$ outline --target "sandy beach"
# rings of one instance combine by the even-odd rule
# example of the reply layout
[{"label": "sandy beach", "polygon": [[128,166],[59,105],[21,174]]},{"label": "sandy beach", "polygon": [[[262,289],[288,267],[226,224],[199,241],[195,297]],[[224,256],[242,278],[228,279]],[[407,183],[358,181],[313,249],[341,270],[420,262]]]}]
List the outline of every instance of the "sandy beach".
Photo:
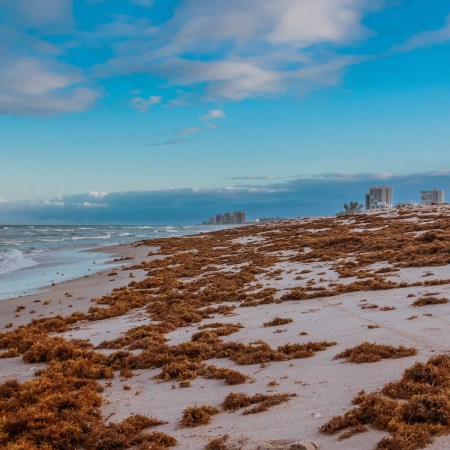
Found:
[{"label": "sandy beach", "polygon": [[[135,429],[136,439],[102,446],[105,439],[89,433],[65,444],[67,448],[175,448],[192,450],[321,449],[423,448],[450,449],[449,425],[424,420],[421,426],[428,433],[421,447],[395,447],[404,437],[404,428],[417,422],[403,423],[405,412],[382,425],[378,415],[337,428],[329,426],[331,419],[359,407],[351,402],[361,391],[379,393],[387,384],[401,380],[405,370],[439,355],[450,355],[450,256],[448,248],[450,235],[450,207],[444,206],[322,218],[299,219],[125,245],[105,249],[120,267],[48,287],[43,293],[0,301],[0,349],[0,384],[16,378],[26,391],[34,380],[53,380],[57,369],[63,372],[80,359],[109,373],[95,377],[79,372],[75,376],[100,393],[101,404],[91,405],[92,411],[79,417],[49,413],[52,427],[68,423],[81,427],[83,421],[96,424],[107,430],[135,415],[157,418],[162,422],[146,430]],[[15,408],[28,408],[26,425],[6,427],[0,436],[3,448],[39,448],[38,441],[52,448],[61,448],[58,432],[53,437],[36,425],[31,407],[38,407],[41,399],[21,405],[16,397],[3,395],[4,423],[14,423]],[[364,343],[391,347],[387,356],[370,356],[368,361],[335,356]],[[381,399],[398,408],[415,399],[408,395],[398,398],[384,390]],[[235,393],[247,395],[239,407],[229,408],[225,400]],[[200,417],[188,408],[205,406],[213,409]],[[415,427],[406,430],[412,437],[411,445],[419,441]],[[65,341],[69,346],[64,356],[55,349]],[[449,395],[448,385],[431,394]],[[62,318],[56,327],[51,319],[58,316]],[[24,343],[30,334],[36,342]],[[39,341],[47,350],[37,350]],[[410,350],[400,356],[399,348]]]}]

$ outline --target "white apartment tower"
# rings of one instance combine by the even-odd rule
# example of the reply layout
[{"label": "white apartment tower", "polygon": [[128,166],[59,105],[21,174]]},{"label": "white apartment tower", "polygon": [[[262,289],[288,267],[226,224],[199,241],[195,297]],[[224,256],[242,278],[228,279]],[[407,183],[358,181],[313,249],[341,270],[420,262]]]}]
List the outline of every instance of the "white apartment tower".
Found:
[{"label": "white apartment tower", "polygon": [[433,205],[434,204],[438,205],[439,204],[443,204],[444,202],[444,192],[443,190],[433,189],[434,190],[425,191],[421,191],[421,204],[427,206]]},{"label": "white apartment tower", "polygon": [[366,195],[366,210],[378,209],[387,208],[391,208],[393,203],[392,202],[393,197],[392,196],[393,190],[391,186],[372,186],[369,191]]}]

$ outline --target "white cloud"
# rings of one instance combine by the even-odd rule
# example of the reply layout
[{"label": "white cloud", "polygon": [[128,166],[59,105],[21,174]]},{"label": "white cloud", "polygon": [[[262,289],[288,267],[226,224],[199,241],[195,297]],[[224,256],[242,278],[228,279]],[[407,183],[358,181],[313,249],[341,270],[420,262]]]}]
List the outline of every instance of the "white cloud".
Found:
[{"label": "white cloud", "polygon": [[13,2],[0,2],[0,12],[2,16],[7,18],[9,23],[12,21],[22,26],[44,28],[56,31],[64,29],[67,33],[67,26],[71,24],[73,20],[72,10],[73,8],[72,0],[41,0],[37,1],[29,0],[16,0]]},{"label": "white cloud", "polygon": [[[226,117],[224,111],[220,110],[210,110],[208,113],[199,117],[199,120],[204,121],[208,121],[202,127],[198,126],[191,127],[182,129],[177,131],[176,136],[187,136],[195,134],[200,133],[209,129],[211,130],[220,128],[218,124],[214,122],[208,122],[211,120],[218,119],[222,119]],[[165,141],[161,143],[151,144],[154,145],[173,145],[184,144],[188,142],[188,139],[184,138],[176,138]]]},{"label": "white cloud", "polygon": [[102,198],[109,194],[107,192],[99,191],[92,191],[88,193],[91,197],[98,198]]},{"label": "white cloud", "polygon": [[231,100],[241,100],[248,97],[271,94],[275,94],[283,90],[283,73],[271,70],[267,70],[244,60],[215,61],[211,62],[195,61],[183,59],[179,59],[165,62],[156,72],[170,80],[169,85],[182,85],[186,86],[207,83],[206,96],[209,99],[223,98]]},{"label": "white cloud", "polygon": [[204,50],[216,46],[217,42],[225,40],[235,40],[242,44],[257,40],[268,43],[288,43],[293,45],[292,49],[305,48],[315,43],[326,42],[340,43],[347,42],[367,36],[368,30],[362,25],[361,20],[368,8],[380,6],[381,1],[355,0],[276,0],[248,0],[244,2],[240,0],[211,0],[207,2],[200,0],[186,0],[176,11],[174,16],[167,26],[174,35],[174,40],[162,50],[167,54],[179,54],[182,49],[195,49]]},{"label": "white cloud", "polygon": [[[90,108],[100,94],[93,88],[83,71],[62,62],[68,48],[84,45],[87,49],[104,45],[104,55],[112,53],[114,57],[94,68],[92,78],[141,73],[157,76],[167,81],[166,87],[179,86],[184,89],[177,98],[165,103],[168,107],[184,105],[201,96],[205,100],[239,100],[258,97],[273,97],[289,93],[303,94],[341,84],[346,68],[370,58],[338,55],[343,46],[353,46],[372,34],[363,21],[369,13],[389,3],[385,0],[183,0],[175,3],[172,16],[165,22],[156,25],[146,11],[134,8],[129,10],[136,15],[114,15],[108,24],[101,18],[96,29],[88,32],[74,29],[73,0],[28,0],[0,1],[0,16],[3,20],[0,29],[0,114],[35,115],[80,111]],[[380,57],[450,41],[450,15],[441,28],[419,33]],[[131,106],[144,113],[163,100],[159,96],[144,97],[137,91],[131,93]],[[129,0],[128,4],[151,8],[155,0]],[[203,121],[224,118],[211,116],[220,110],[213,110],[199,118]],[[62,43],[49,37],[56,34],[73,35]],[[93,4],[112,0],[88,0]]]},{"label": "white cloud", "polygon": [[198,133],[202,131],[202,128],[200,127],[192,127],[188,128],[185,128],[178,131],[176,134],[181,136],[194,134]]},{"label": "white cloud", "polygon": [[[169,86],[183,86],[195,92],[203,92],[204,99],[213,100],[220,99],[235,100],[263,96],[274,96],[292,91],[302,93],[339,84],[346,65],[358,62],[355,58],[338,58],[336,49],[340,46],[354,43],[369,36],[371,32],[361,22],[369,11],[379,8],[384,4],[384,0],[209,0],[185,0],[179,3],[172,18],[149,37],[140,37],[116,49],[116,56],[104,65],[97,67],[96,72],[98,76],[108,76],[112,73],[148,73],[166,79]],[[311,80],[315,73],[319,74],[318,79]]]},{"label": "white cloud", "polygon": [[428,175],[433,176],[450,176],[450,168],[446,168],[435,171],[429,172]]},{"label": "white cloud", "polygon": [[[127,15],[117,15],[113,22],[102,23],[95,29],[91,31],[80,32],[76,35],[83,40],[91,40],[102,39],[107,44],[113,44],[116,40],[125,38],[132,39],[131,46],[136,44],[136,39],[146,39],[155,35],[158,30],[149,19],[141,17],[135,17]],[[126,48],[126,42],[121,45]]]},{"label": "white cloud", "polygon": [[19,58],[7,65],[5,64],[0,67],[0,85],[3,89],[32,96],[34,95],[39,96],[53,90],[62,89],[80,81],[81,77],[76,72],[60,71],[57,70],[61,68],[56,67],[52,70],[44,65],[42,61],[32,58]]},{"label": "white cloud", "polygon": [[[366,173],[344,172],[325,172],[327,173],[313,174],[309,174],[295,175],[288,177],[292,179],[305,180],[344,181],[342,182],[349,181],[380,180],[389,180],[395,178],[407,177],[411,174],[397,174],[390,172],[376,172]],[[431,174],[427,172],[426,176],[431,176]]]},{"label": "white cloud", "polygon": [[107,204],[103,203],[81,202],[83,203],[75,204],[75,206],[77,206],[87,208],[104,208],[108,206]]},{"label": "white cloud", "polygon": [[183,145],[188,143],[191,141],[187,138],[173,138],[162,142],[150,144],[147,145],[156,146],[168,146]]},{"label": "white cloud", "polygon": [[47,92],[41,95],[30,95],[19,92],[8,92],[3,85],[0,89],[0,115],[4,114],[23,115],[34,115],[38,116],[55,114],[59,113],[78,112],[89,109],[94,102],[98,97],[98,93],[90,89],[84,88],[75,88],[65,92]]},{"label": "white cloud", "polygon": [[[129,0],[130,4],[144,7],[148,8],[153,6],[154,4],[154,0]],[[96,3],[101,3],[115,1],[113,0],[85,0],[89,3],[95,4]]]},{"label": "white cloud", "polygon": [[136,97],[132,98],[131,102],[131,106],[137,110],[144,113],[148,111],[150,107],[151,107],[162,102],[162,97],[160,96],[151,96],[147,98],[140,97]]},{"label": "white cloud", "polygon": [[391,50],[391,53],[396,53],[407,52],[412,51],[419,48],[423,48],[442,43],[450,41],[450,14],[446,19],[445,25],[441,28],[434,30],[430,30],[421,32],[413,36],[407,40],[404,44],[396,46]]},{"label": "white cloud", "polygon": [[3,203],[8,203],[8,200],[5,199],[0,197],[0,204]]},{"label": "white cloud", "polygon": [[344,70],[351,65],[357,64],[370,58],[369,57],[355,56],[342,56],[326,62],[314,64],[304,68],[299,69],[291,79],[302,82],[301,91],[309,91],[309,90],[331,86],[339,85],[341,82]]},{"label": "white cloud", "polygon": [[[83,200],[86,194],[79,194],[81,195],[67,196],[63,196],[63,198],[55,198],[36,203],[41,204],[49,206],[66,207],[98,208],[103,208],[108,206],[107,203],[98,203],[94,201]],[[86,195],[96,199],[104,198],[103,197],[108,194],[101,192],[97,192],[95,191],[90,193]]]},{"label": "white cloud", "polygon": [[46,115],[58,113],[83,111],[91,107],[100,94],[92,89],[79,68],[62,62],[65,50],[65,46],[52,39],[52,35],[69,35],[74,32],[73,7],[73,0],[41,0],[37,1],[19,0],[12,2],[4,2],[0,1],[0,15],[2,22],[0,29],[0,114],[27,115]]},{"label": "white cloud", "polygon": [[200,118],[199,119],[203,121],[208,120],[221,119],[226,117],[226,116],[223,110],[210,110],[207,114],[200,116]]},{"label": "white cloud", "polygon": [[248,186],[227,186],[222,190],[217,188],[216,192],[237,193],[245,193],[243,192],[252,193],[264,193],[268,194],[269,193],[286,192],[288,190],[285,188],[264,187]]},{"label": "white cloud", "polygon": [[265,180],[275,180],[276,178],[277,177],[269,176],[238,176],[236,177],[229,177],[226,179],[233,180],[258,180],[256,181]]},{"label": "white cloud", "polygon": [[57,206],[62,207],[66,206],[65,202],[61,201],[53,200],[46,200],[42,203],[45,205],[52,206]]},{"label": "white cloud", "polygon": [[360,22],[362,9],[366,6],[364,1],[358,0],[305,0],[301,1],[283,0],[277,0],[277,2],[268,2],[267,7],[268,11],[276,17],[276,23],[268,37],[271,42],[295,42],[302,46],[314,42],[347,42],[367,35],[367,31]]}]

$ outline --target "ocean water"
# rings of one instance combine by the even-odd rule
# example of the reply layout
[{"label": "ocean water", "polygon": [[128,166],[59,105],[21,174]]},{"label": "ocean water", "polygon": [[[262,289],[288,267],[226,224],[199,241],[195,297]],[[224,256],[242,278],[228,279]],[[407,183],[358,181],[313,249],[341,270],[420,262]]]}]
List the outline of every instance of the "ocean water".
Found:
[{"label": "ocean water", "polygon": [[111,260],[111,256],[103,252],[85,251],[101,247],[133,242],[141,240],[164,237],[179,236],[213,230],[220,227],[200,226],[175,227],[171,226],[19,226],[0,226],[0,300],[13,297],[34,293],[54,282],[59,282],[80,277],[93,272],[106,268],[106,263]]}]

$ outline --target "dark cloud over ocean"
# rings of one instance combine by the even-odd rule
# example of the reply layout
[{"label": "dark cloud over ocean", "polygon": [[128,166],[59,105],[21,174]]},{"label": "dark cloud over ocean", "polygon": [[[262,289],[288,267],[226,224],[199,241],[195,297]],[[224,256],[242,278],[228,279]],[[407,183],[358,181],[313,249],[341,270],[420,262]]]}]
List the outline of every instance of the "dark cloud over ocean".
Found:
[{"label": "dark cloud over ocean", "polygon": [[181,225],[198,223],[217,213],[234,210],[245,210],[250,218],[274,216],[293,217],[332,215],[340,210],[343,203],[352,200],[363,202],[365,193],[370,185],[387,184],[394,186],[394,203],[410,200],[419,201],[420,190],[436,188],[443,189],[450,193],[450,171],[443,171],[404,175],[382,174],[324,174],[310,177],[294,178],[284,182],[253,185],[249,184],[242,184],[227,188],[213,189],[179,189],[109,193],[93,192],[86,194],[61,196],[44,202],[31,201],[14,202],[0,201],[0,224],[150,224],[154,225],[167,224]]}]

